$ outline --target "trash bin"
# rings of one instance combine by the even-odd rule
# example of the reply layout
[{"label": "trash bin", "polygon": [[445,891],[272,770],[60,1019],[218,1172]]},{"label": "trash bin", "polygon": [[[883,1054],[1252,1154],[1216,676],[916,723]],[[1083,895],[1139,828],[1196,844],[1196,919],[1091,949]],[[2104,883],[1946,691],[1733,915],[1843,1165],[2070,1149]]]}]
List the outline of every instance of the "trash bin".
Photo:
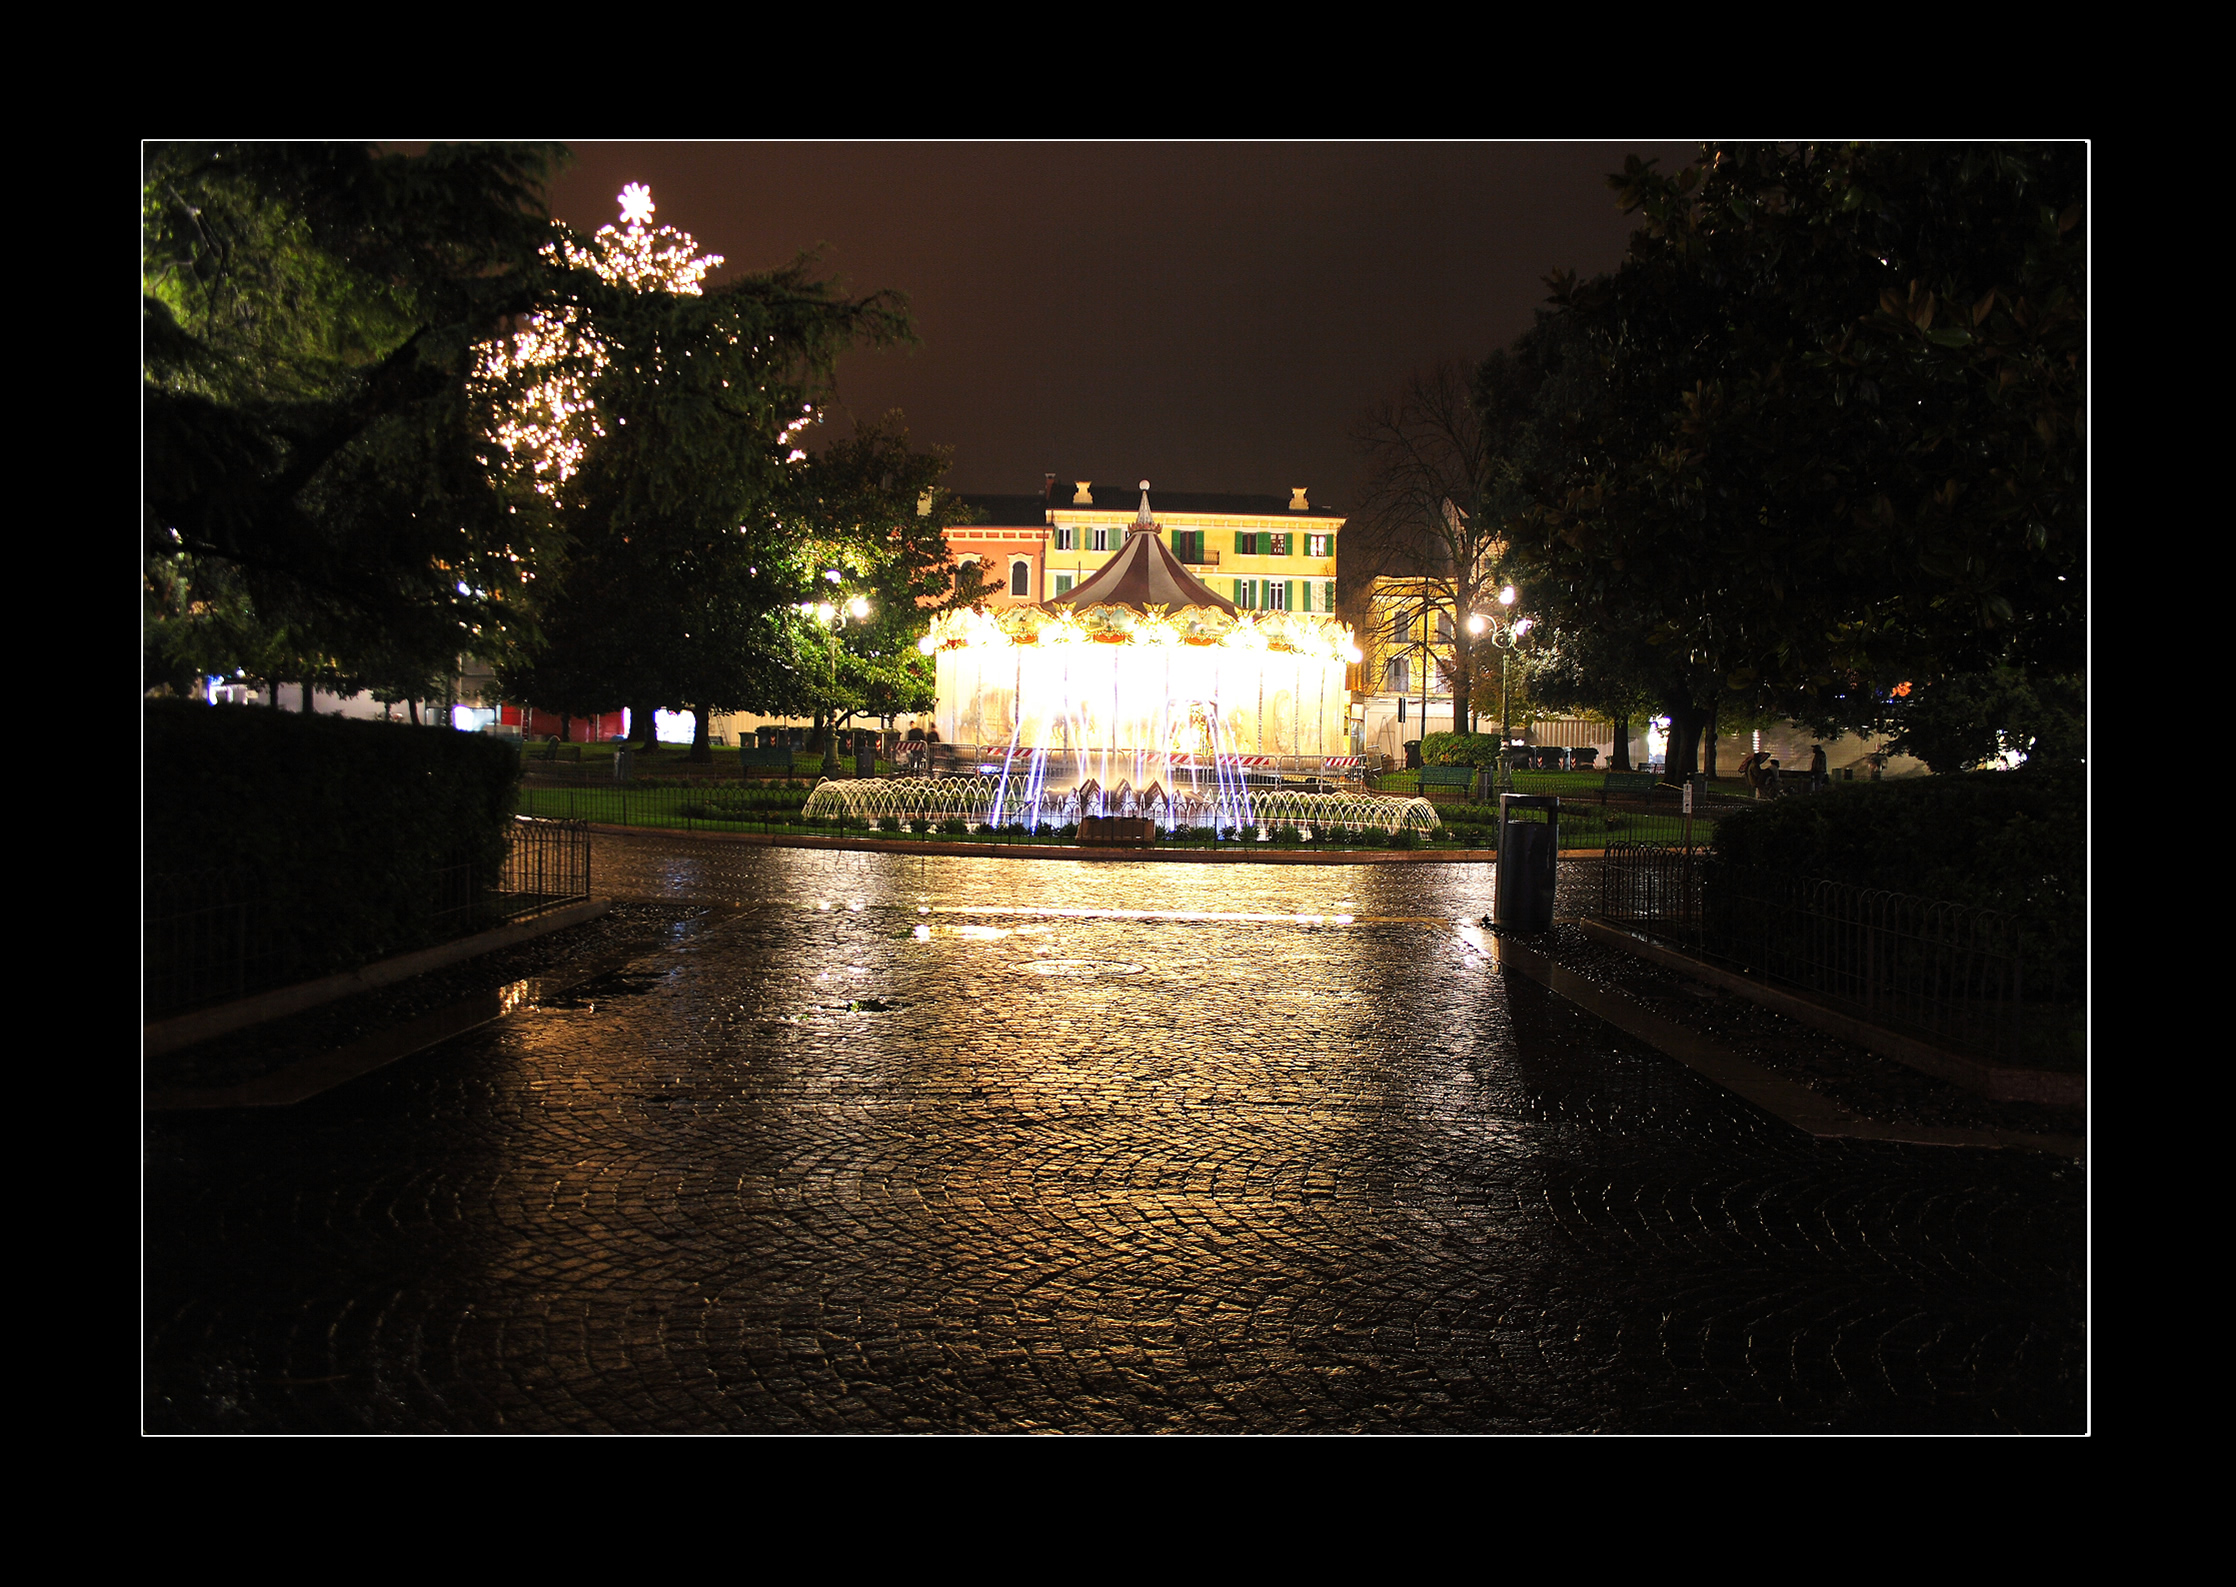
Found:
[{"label": "trash bin", "polygon": [[1409,770],[1417,770],[1423,767],[1423,761],[1420,741],[1416,740],[1404,741],[1405,767]]},{"label": "trash bin", "polygon": [[[1494,924],[1523,933],[1548,930],[1553,920],[1559,800],[1557,796],[1502,794],[1499,803],[1498,854],[1495,883]],[[1547,818],[1543,823],[1509,819],[1512,811],[1544,810]]]},{"label": "trash bin", "polygon": [[625,746],[617,750],[614,757],[614,777],[617,782],[629,782],[633,777],[633,751]]}]

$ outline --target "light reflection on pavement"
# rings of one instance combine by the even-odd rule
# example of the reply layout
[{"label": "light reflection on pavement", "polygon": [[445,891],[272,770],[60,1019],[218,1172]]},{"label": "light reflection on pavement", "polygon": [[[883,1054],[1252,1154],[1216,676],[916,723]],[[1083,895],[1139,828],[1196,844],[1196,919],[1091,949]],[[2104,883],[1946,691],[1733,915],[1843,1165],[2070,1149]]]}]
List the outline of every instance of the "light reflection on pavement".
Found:
[{"label": "light reflection on pavement", "polygon": [[599,890],[700,900],[736,911],[659,954],[596,1006],[534,1008],[292,1109],[158,1118],[149,1128],[150,1427],[223,1430],[1632,1430],[2078,1427],[2081,1416],[2081,1185],[2069,1165],[2027,1155],[1807,1140],[1540,989],[1490,969],[1480,928],[1490,873],[1483,866],[1257,867],[860,854],[599,836]]}]

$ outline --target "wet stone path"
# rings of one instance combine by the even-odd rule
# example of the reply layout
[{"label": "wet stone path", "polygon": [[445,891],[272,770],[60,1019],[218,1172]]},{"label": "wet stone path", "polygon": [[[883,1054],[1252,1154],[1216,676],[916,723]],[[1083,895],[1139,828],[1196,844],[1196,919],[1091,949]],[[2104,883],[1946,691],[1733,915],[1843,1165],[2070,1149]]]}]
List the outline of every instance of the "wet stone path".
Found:
[{"label": "wet stone path", "polygon": [[147,1131],[147,1426],[153,1431],[1322,1431],[2077,1430],[2083,1423],[2084,1170],[2047,1155],[1808,1140],[1527,981],[1497,974],[1449,923],[1487,908],[1485,872],[1468,866],[1196,868],[769,850],[684,839],[599,840],[599,890],[724,904],[709,925],[621,973],[289,1109],[152,1116]]}]

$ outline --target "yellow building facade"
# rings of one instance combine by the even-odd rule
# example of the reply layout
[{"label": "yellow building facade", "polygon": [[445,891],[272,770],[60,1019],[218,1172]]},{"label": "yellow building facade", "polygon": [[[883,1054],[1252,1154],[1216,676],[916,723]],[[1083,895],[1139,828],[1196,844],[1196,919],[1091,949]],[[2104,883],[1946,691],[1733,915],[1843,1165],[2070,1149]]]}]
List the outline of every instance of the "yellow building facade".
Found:
[{"label": "yellow building facade", "polygon": [[[1292,488],[1288,497],[1155,491],[1154,516],[1172,552],[1193,575],[1244,610],[1333,613],[1338,545],[1344,515],[1311,505],[1306,489]],[[1049,492],[1045,562],[1048,597],[1060,595],[1084,581],[1121,550],[1136,518],[1145,484],[1127,488],[1081,480],[1066,494],[1059,488]]]}]

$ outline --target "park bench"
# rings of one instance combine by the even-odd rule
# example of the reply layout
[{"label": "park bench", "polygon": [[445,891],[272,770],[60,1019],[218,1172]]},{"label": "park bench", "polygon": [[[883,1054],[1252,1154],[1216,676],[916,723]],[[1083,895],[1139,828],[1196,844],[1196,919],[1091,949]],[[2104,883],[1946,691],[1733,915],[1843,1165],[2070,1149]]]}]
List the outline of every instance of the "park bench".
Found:
[{"label": "park bench", "polygon": [[793,750],[788,746],[764,747],[741,745],[737,752],[742,773],[748,775],[758,770],[789,775],[793,768]]},{"label": "park bench", "polygon": [[1419,772],[1419,789],[1421,796],[1434,801],[1465,801],[1470,798],[1478,775],[1476,768],[1463,766],[1424,766]]},{"label": "park bench", "polygon": [[1603,775],[1601,791],[1603,804],[1610,795],[1651,797],[1659,784],[1659,777],[1653,772],[1611,772]]}]

